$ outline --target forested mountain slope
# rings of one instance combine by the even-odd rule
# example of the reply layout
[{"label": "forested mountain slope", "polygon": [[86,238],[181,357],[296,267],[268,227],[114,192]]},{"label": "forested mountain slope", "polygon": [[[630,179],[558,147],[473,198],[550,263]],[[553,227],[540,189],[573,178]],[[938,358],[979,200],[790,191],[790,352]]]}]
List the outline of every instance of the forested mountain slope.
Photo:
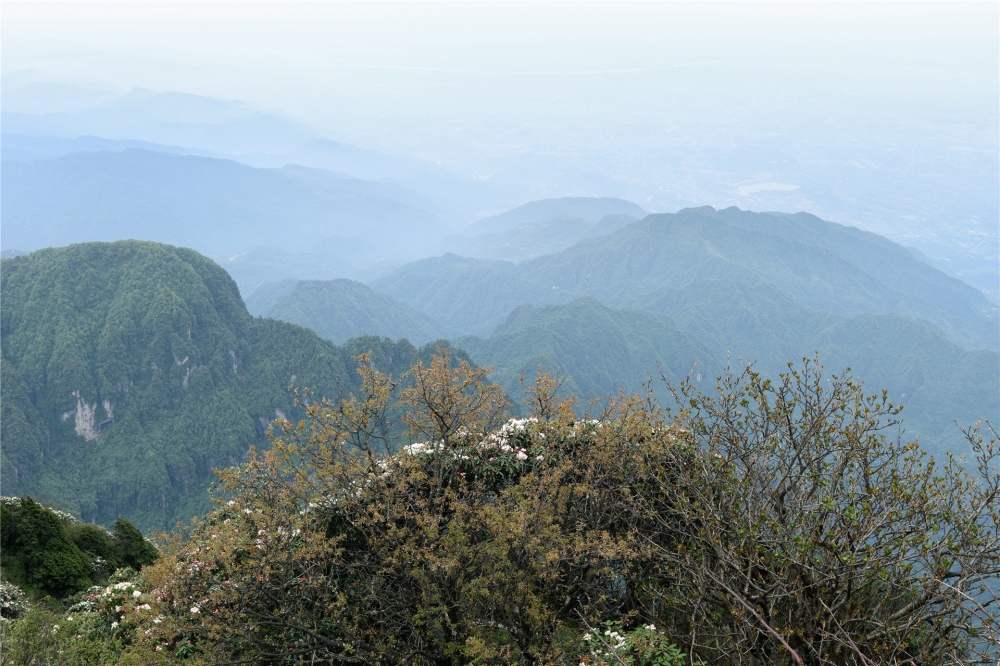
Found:
[{"label": "forested mountain slope", "polygon": [[449,256],[412,262],[372,285],[457,330],[485,335],[519,304],[564,303],[585,294],[613,307],[628,305],[642,308],[649,297],[663,287],[679,288],[705,280],[728,280],[740,283],[771,285],[808,309],[850,316],[863,313],[897,314],[929,322],[943,331],[951,340],[967,348],[999,349],[997,310],[978,291],[919,261],[903,248],[875,235],[859,232],[812,217],[749,213],[731,209],[724,213],[705,207],[685,210],[673,215],[652,215],[606,236],[586,239],[561,252],[516,264]]},{"label": "forested mountain slope", "polygon": [[[465,336],[454,341],[479,363],[496,367],[494,378],[504,384],[512,396],[520,395],[519,376],[532,377],[538,365],[569,377],[565,387],[585,400],[605,398],[621,389],[639,393],[647,379],[662,372],[675,385],[687,375],[700,390],[712,391],[716,376],[727,362],[736,367],[753,360],[757,369],[772,377],[787,369],[787,364],[817,354],[829,372],[839,373],[849,366],[854,376],[865,381],[869,393],[888,389],[890,401],[907,406],[902,414],[908,437],[918,436],[924,446],[935,453],[968,449],[955,422],[966,427],[981,419],[1000,420],[1000,355],[990,350],[967,351],[950,342],[935,327],[900,316],[863,314],[851,317],[811,311],[767,285],[746,285],[724,281],[706,281],[678,290],[666,288],[647,304],[653,312],[627,308],[611,309],[586,296],[564,305],[518,307],[488,338]],[[670,402],[664,383],[652,384],[659,399]]]},{"label": "forested mountain slope", "polygon": [[321,337],[338,344],[361,335],[372,335],[397,339],[404,338],[415,344],[422,344],[447,337],[441,326],[428,316],[386,295],[376,292],[366,285],[352,280],[340,279],[328,281],[299,281],[267,310],[266,316],[306,327],[314,331]]},{"label": "forested mountain slope", "polygon": [[412,262],[387,276],[371,282],[373,288],[415,308],[434,318],[452,330],[465,334],[487,335],[515,308],[525,303],[542,304],[552,302],[553,298],[546,294],[540,295],[536,287],[520,276],[519,266],[510,261],[468,258],[449,253],[442,256]]},{"label": "forested mountain slope", "polygon": [[248,310],[253,316],[264,317],[281,297],[293,290],[300,280],[293,278],[289,278],[262,284],[248,294],[244,296],[244,301]]},{"label": "forested mountain slope", "polygon": [[515,309],[504,323],[497,327],[488,339],[469,335],[453,341],[478,362],[496,368],[491,378],[503,384],[514,400],[521,396],[520,377],[531,380],[539,367],[557,374],[565,379],[564,392],[576,392],[583,404],[592,399],[603,399],[620,391],[641,392],[649,376],[658,376],[661,368],[667,378],[677,384],[694,369],[693,380],[701,387],[708,388],[723,366],[710,349],[696,338],[678,329],[669,319],[641,310],[626,308],[615,310],[602,305],[590,297],[582,297],[564,305],[552,305],[542,308],[526,305]]},{"label": "forested mountain slope", "polygon": [[358,382],[351,356],[372,347],[381,370],[404,371],[419,353],[412,345],[370,338],[339,347],[296,325],[249,316],[234,282],[217,264],[191,250],[140,241],[89,243],[41,251],[0,262],[2,301],[2,475],[5,495],[31,494],[105,525],[124,515],[145,531],[205,512],[212,467],[237,464],[276,416],[296,414],[289,385],[312,388],[319,394],[337,397]]}]

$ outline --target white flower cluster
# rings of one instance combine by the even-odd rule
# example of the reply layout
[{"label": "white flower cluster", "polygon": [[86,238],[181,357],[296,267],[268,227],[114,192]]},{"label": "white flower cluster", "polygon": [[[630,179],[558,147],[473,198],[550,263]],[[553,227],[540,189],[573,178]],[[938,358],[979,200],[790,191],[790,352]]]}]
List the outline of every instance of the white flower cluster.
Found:
[{"label": "white flower cluster", "polygon": [[[46,507],[42,507],[52,512],[64,523],[75,524],[80,521],[75,516],[68,512],[59,510],[50,507]],[[20,497],[0,496],[0,503],[5,504],[13,508],[20,508],[22,501]]]},{"label": "white flower cluster", "polygon": [[445,446],[443,442],[421,442],[402,447],[403,450],[410,455],[421,455],[434,453],[436,451],[440,451],[444,450]]},{"label": "white flower cluster", "polygon": [[626,639],[618,631],[608,630],[604,632],[608,638],[608,642],[615,651],[626,650],[629,648]]},{"label": "white flower cluster", "polygon": [[[529,425],[537,422],[537,418],[528,418],[526,419],[509,419],[497,432],[489,434],[479,446],[483,449],[499,449],[502,453],[517,452],[523,453],[525,449],[517,447],[511,444],[510,440],[518,435],[528,432]],[[526,459],[527,455],[522,456],[518,455],[519,459]]]},{"label": "white flower cluster", "polygon": [[69,613],[81,613],[92,612],[94,609],[94,603],[89,600],[84,600],[70,606],[68,610]]},{"label": "white flower cluster", "polygon": [[[608,629],[603,632],[606,639],[602,639],[599,635],[593,637],[590,632],[583,634],[582,638],[587,644],[591,654],[595,659],[597,663],[603,663],[606,658],[616,658],[620,659],[623,653],[629,651],[629,646],[625,636],[613,629]],[[581,662],[581,666],[587,666],[586,662]]]},{"label": "white flower cluster", "polygon": [[30,605],[24,592],[17,586],[4,581],[0,581],[0,617],[4,620],[16,619],[24,614],[30,609]]},{"label": "white flower cluster", "polygon": [[590,429],[599,429],[603,426],[603,422],[596,420],[581,420],[574,423],[570,433],[571,438],[586,432]]},{"label": "white flower cluster", "polygon": [[[111,595],[118,591],[125,591],[132,590],[137,587],[135,584],[129,581],[122,581],[106,588],[101,592],[100,596],[103,597]],[[134,590],[133,596],[137,597],[141,594],[138,590]]]}]

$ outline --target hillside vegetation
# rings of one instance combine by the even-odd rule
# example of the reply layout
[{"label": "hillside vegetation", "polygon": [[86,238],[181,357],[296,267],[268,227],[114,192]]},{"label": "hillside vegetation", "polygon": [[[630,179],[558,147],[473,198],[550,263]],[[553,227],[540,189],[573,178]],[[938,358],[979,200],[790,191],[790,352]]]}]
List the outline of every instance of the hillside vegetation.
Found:
[{"label": "hillside vegetation", "polygon": [[849,368],[871,390],[887,389],[890,401],[907,406],[900,417],[907,437],[916,437],[933,453],[966,452],[967,443],[956,423],[967,426],[981,419],[1000,420],[1000,355],[987,350],[967,351],[949,341],[935,327],[897,315],[862,315],[847,317],[810,311],[765,285],[755,288],[736,283],[707,281],[681,290],[666,289],[648,303],[649,310],[609,308],[586,296],[564,305],[518,307],[488,338],[463,336],[453,342],[481,364],[496,367],[492,377],[515,396],[520,389],[519,376],[531,376],[538,367],[560,371],[567,378],[563,392],[575,392],[582,401],[604,400],[620,391],[641,392],[651,376],[654,395],[663,401],[670,396],[662,377],[677,387],[687,376],[692,384],[706,391],[728,364],[738,368],[749,361],[765,376],[777,377],[792,359],[817,357],[830,368]]},{"label": "hillside vegetation", "polygon": [[[42,506],[29,497],[19,498],[2,497],[0,501],[0,523],[2,530],[0,565],[4,581],[10,581],[33,596],[51,595],[58,598],[81,592],[92,585],[105,583],[116,571],[123,569],[138,571],[157,560],[158,552],[129,521],[120,518],[115,523],[113,533],[98,525],[80,522],[70,514]],[[0,611],[11,611],[6,606],[4,598],[0,603]]]},{"label": "hillside vegetation", "polygon": [[107,524],[124,515],[144,530],[163,527],[206,511],[213,468],[239,464],[251,445],[262,442],[272,419],[298,413],[289,386],[310,387],[318,394],[337,397],[357,383],[352,355],[374,348],[379,368],[391,372],[408,368],[420,352],[408,343],[368,337],[357,346],[336,347],[305,328],[271,319],[254,319],[246,310],[234,282],[217,264],[191,250],[146,242],[126,241],[111,243],[89,243],[41,251],[0,262],[2,301],[2,476],[6,495],[34,495],[91,521]]},{"label": "hillside vegetation", "polygon": [[[558,372],[565,378],[564,393],[576,393],[581,401],[602,400],[623,390],[630,393],[641,392],[645,382],[662,371],[667,379],[678,385],[691,372],[691,381],[699,385],[708,385],[725,366],[701,340],[678,329],[669,319],[638,309],[611,309],[588,297],[581,297],[568,304],[541,308],[525,305],[513,311],[502,325],[498,326],[487,339],[467,335],[456,339],[455,344],[481,363],[495,368],[491,378],[505,386],[512,396],[520,393],[520,377],[533,375],[539,367]],[[656,387],[661,394],[666,388],[659,382]]]}]

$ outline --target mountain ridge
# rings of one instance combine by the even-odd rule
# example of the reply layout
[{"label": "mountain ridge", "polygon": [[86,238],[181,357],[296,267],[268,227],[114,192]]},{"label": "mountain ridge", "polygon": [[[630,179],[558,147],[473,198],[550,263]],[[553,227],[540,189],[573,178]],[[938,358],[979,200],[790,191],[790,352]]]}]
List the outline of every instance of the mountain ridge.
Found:
[{"label": "mountain ridge", "polygon": [[406,339],[418,345],[448,337],[442,327],[428,316],[384,294],[380,294],[362,283],[346,279],[325,281],[307,280],[299,281],[288,291],[276,299],[265,316],[299,325],[314,331],[321,337],[337,344],[362,335],[372,335],[397,339]]},{"label": "mountain ridge", "polygon": [[[998,312],[980,292],[919,261],[899,245],[893,259],[904,273],[934,276],[928,283],[936,292],[931,300],[893,289],[825,245],[825,236],[808,243],[734,224],[709,206],[670,214],[650,215],[609,235],[582,240],[566,250],[513,265],[445,256],[413,262],[385,277],[371,282],[373,286],[460,331],[484,336],[514,308],[523,303],[542,305],[565,302],[587,294],[610,306],[642,306],[643,298],[662,286],[681,287],[707,278],[771,283],[807,308],[850,316],[864,312],[884,314],[895,313],[926,320],[942,329],[951,339],[969,348],[1000,349],[997,333]],[[479,306],[458,316],[449,310],[453,303],[477,302]],[[842,239],[841,225],[823,223],[828,233]],[[945,299],[937,292],[942,289],[953,298]],[[867,235],[857,241],[864,250]]]}]

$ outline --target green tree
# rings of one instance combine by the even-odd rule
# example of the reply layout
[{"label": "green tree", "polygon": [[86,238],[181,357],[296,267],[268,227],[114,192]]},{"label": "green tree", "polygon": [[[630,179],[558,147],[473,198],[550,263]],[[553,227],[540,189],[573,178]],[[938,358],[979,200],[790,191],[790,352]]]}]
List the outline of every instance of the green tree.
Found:
[{"label": "green tree", "polygon": [[64,524],[55,513],[43,507],[29,497],[23,497],[16,513],[9,511],[4,517],[11,515],[14,535],[12,547],[4,549],[3,564],[8,575],[15,582],[23,583],[25,587],[32,588],[59,597],[84,589],[90,585],[90,560],[73,542]]},{"label": "green tree", "polygon": [[118,566],[127,566],[139,571],[142,567],[154,563],[158,556],[158,552],[155,547],[144,538],[140,531],[124,518],[117,518],[114,527],[113,540],[114,544],[113,551]]}]

